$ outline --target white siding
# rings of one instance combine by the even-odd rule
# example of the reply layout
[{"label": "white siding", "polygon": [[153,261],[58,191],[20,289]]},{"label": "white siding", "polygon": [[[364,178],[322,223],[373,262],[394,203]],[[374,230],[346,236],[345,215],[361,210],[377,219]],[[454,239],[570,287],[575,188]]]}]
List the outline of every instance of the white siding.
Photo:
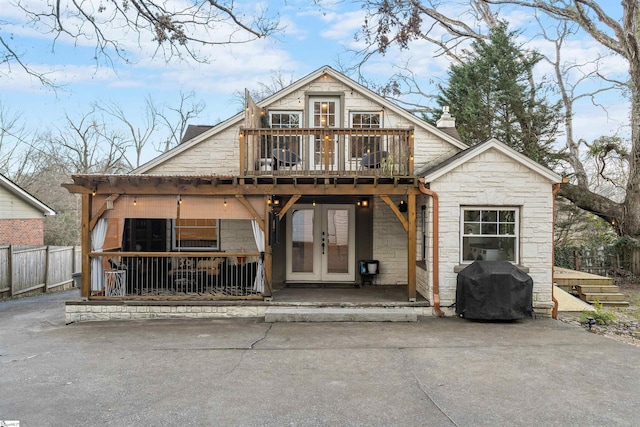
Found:
[{"label": "white siding", "polygon": [[551,306],[552,276],[553,207],[552,184],[546,179],[496,150],[492,149],[478,156],[451,172],[444,175],[431,184],[431,189],[438,193],[440,200],[440,239],[440,297],[442,306],[447,306],[454,302],[457,276],[453,269],[460,264],[460,215],[462,206],[520,206],[520,265],[527,267],[534,283],[534,308],[545,311]]},{"label": "white siding", "polygon": [[2,188],[0,188],[0,219],[40,219],[44,216],[42,212],[25,202],[18,197]]}]

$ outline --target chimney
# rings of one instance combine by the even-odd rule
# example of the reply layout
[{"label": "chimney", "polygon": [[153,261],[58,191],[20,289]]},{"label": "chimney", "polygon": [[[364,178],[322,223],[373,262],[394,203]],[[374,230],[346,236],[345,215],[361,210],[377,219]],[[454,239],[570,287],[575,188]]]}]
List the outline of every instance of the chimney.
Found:
[{"label": "chimney", "polygon": [[441,117],[437,120],[436,125],[439,128],[455,128],[455,118],[450,115],[449,110],[450,106],[443,106],[442,109],[443,111]]}]

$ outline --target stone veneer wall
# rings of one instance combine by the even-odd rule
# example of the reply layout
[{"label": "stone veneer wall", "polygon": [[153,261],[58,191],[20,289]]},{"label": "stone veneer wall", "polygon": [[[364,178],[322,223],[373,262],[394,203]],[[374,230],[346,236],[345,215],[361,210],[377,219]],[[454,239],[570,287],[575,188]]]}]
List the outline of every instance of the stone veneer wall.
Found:
[{"label": "stone veneer wall", "polygon": [[553,243],[553,214],[552,183],[537,173],[496,150],[489,150],[432,182],[430,188],[439,194],[440,202],[440,284],[439,282],[441,306],[448,306],[455,301],[457,274],[454,269],[460,267],[460,223],[461,207],[484,206],[492,207],[513,206],[520,209],[520,265],[527,267],[534,283],[533,296],[534,309],[540,314],[548,314],[553,305],[551,297],[552,287]]}]

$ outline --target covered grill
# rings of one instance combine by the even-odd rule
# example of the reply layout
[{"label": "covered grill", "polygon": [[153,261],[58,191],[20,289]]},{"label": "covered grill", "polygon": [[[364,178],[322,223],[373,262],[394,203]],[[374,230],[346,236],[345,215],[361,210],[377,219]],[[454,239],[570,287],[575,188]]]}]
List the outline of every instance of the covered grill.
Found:
[{"label": "covered grill", "polygon": [[461,317],[478,320],[513,320],[533,317],[533,281],[531,277],[520,270],[514,265],[505,261],[475,261],[460,272],[457,277],[456,298],[456,314]]}]

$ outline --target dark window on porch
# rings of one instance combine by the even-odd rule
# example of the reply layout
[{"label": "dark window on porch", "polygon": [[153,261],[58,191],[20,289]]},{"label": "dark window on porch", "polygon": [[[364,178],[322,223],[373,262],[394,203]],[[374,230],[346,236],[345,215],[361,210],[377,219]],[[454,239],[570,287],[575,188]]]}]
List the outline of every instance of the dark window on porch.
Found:
[{"label": "dark window on porch", "polygon": [[215,219],[177,219],[173,221],[173,250],[215,250],[219,249],[219,220]]}]

